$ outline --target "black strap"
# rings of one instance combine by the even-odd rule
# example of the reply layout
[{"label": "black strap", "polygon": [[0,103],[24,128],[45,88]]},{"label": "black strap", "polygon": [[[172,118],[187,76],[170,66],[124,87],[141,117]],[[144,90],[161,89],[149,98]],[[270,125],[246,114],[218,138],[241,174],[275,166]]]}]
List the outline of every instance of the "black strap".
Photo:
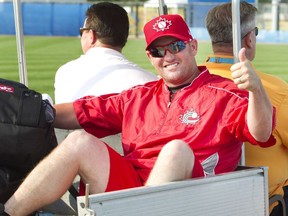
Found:
[{"label": "black strap", "polygon": [[71,186],[68,190],[75,200],[77,199],[77,197],[79,194],[76,188],[72,185]]},{"label": "black strap", "polygon": [[272,196],[269,199],[269,205],[273,205],[272,204],[277,202],[280,203],[276,206],[274,208],[270,215],[271,216],[275,215],[280,216],[280,212],[281,212],[283,216],[286,216],[286,206],[285,202],[283,198],[280,194],[276,194]]},{"label": "black strap", "polygon": [[[21,113],[18,113],[21,115],[19,120],[20,120],[19,124],[28,126],[35,127],[39,125],[39,119],[41,110],[42,100],[42,95],[39,93],[32,90],[28,90],[30,91],[23,91],[23,97],[21,97],[22,102]],[[32,105],[33,103],[33,107]]]}]

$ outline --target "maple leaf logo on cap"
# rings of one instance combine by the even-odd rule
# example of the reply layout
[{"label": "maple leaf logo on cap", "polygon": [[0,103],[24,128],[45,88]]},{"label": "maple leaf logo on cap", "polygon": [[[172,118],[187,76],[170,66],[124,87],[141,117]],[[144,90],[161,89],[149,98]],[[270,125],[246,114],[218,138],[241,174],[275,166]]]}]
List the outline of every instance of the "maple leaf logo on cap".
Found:
[{"label": "maple leaf logo on cap", "polygon": [[164,18],[160,18],[160,19],[156,21],[157,22],[153,25],[153,29],[157,31],[157,32],[162,31],[170,29],[169,28],[172,24],[172,22],[168,20],[167,20]]}]

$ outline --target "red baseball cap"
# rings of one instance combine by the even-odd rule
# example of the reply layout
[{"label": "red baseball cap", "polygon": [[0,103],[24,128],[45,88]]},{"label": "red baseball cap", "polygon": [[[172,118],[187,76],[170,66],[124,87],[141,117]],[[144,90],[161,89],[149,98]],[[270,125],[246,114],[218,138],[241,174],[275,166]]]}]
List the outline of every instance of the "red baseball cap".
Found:
[{"label": "red baseball cap", "polygon": [[170,15],[162,15],[157,17],[146,23],[144,27],[144,31],[146,42],[146,51],[152,42],[161,37],[166,36],[171,36],[179,39],[185,41],[187,41],[193,38],[187,25],[183,18],[179,15],[174,15],[168,14]]}]

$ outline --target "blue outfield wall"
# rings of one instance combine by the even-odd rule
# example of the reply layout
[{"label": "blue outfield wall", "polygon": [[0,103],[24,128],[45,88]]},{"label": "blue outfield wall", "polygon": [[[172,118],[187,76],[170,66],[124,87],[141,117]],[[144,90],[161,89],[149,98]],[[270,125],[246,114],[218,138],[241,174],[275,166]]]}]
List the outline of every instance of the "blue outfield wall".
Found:
[{"label": "blue outfield wall", "polygon": [[[23,1],[21,5],[23,21],[23,31],[24,35],[37,35],[74,36],[79,35],[79,29],[83,24],[85,17],[85,13],[90,4],[88,3],[70,3],[40,2],[31,3]],[[189,0],[188,3],[194,3],[190,11],[193,11],[188,22],[189,25],[195,27],[205,27],[205,18],[209,9],[220,2],[225,2],[231,0]],[[4,2],[0,2],[0,34],[15,34],[14,14],[13,7],[13,2]],[[254,0],[248,0],[248,2],[253,3],[256,1]]]},{"label": "blue outfield wall", "polygon": [[[79,28],[83,25],[85,18],[85,13],[90,4],[72,4],[50,3],[22,3],[22,15],[23,31],[24,35],[35,35],[58,36],[75,36],[79,35]],[[14,11],[12,2],[4,2],[0,4],[0,34],[15,34]]]},{"label": "blue outfield wall", "polygon": [[13,4],[11,3],[1,3],[0,6],[0,34],[15,34],[14,13],[13,10]]}]

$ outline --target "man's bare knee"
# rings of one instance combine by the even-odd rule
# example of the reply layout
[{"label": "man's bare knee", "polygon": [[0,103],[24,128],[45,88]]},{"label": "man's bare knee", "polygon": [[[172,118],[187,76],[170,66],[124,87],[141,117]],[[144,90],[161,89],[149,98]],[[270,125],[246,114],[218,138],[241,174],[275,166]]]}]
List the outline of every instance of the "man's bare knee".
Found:
[{"label": "man's bare knee", "polygon": [[72,132],[71,132],[64,141],[59,145],[61,146],[74,155],[76,155],[82,157],[86,155],[90,155],[92,153],[96,153],[105,147],[106,148],[104,143],[96,137],[88,133],[83,130],[76,130]]},{"label": "man's bare knee", "polygon": [[159,155],[158,159],[163,160],[168,164],[172,164],[179,168],[182,167],[186,174],[187,173],[189,172],[193,169],[195,157],[193,151],[187,143],[181,140],[173,140],[169,142],[162,148],[162,149]]},{"label": "man's bare knee", "polygon": [[172,140],[165,145],[162,149],[151,172],[146,185],[156,185],[165,182],[180,180],[191,178],[195,158],[193,152],[187,143],[181,140]]},{"label": "man's bare knee", "polygon": [[185,142],[181,140],[173,140],[169,142],[162,148],[161,153],[168,154],[171,156],[178,157],[178,156],[182,157],[186,155],[188,156],[186,157],[190,157],[194,155],[192,150],[189,145]]},{"label": "man's bare knee", "polygon": [[78,141],[82,142],[82,140],[86,139],[86,137],[88,138],[89,136],[93,136],[91,135],[85,131],[81,129],[82,130],[75,130],[73,131],[69,134],[68,135],[66,138],[66,140],[69,139],[67,140],[71,140],[75,142],[80,142]]}]

